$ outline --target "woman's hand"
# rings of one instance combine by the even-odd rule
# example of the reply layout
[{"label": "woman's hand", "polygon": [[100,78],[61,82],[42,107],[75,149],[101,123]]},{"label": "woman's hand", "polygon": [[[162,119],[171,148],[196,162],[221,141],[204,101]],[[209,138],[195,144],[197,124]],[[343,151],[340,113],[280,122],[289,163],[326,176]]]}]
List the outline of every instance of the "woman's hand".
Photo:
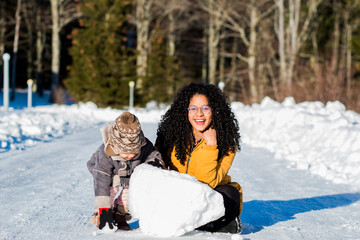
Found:
[{"label": "woman's hand", "polygon": [[209,128],[209,129],[203,132],[203,137],[206,142],[207,145],[217,145],[216,130],[211,128]]}]

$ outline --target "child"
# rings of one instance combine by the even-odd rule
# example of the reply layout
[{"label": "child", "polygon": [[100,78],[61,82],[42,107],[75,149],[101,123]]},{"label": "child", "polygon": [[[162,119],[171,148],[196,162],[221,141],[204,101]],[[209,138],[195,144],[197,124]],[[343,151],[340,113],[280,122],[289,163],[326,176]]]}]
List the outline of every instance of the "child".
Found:
[{"label": "child", "polygon": [[[114,122],[110,122],[101,129],[103,141],[103,143],[92,156],[90,160],[87,162],[87,166],[94,179],[95,201],[95,209],[97,210],[93,215],[91,222],[101,229],[108,223],[109,228],[115,231],[117,229],[130,230],[130,228],[126,221],[132,219],[128,207],[128,199],[129,183],[130,177],[136,166],[143,163],[147,163],[157,167],[164,168],[164,164],[158,151],[156,151],[153,145],[144,135],[137,117],[129,112],[123,112]],[[122,191],[117,199],[113,200],[119,190],[119,186],[122,186]]]}]

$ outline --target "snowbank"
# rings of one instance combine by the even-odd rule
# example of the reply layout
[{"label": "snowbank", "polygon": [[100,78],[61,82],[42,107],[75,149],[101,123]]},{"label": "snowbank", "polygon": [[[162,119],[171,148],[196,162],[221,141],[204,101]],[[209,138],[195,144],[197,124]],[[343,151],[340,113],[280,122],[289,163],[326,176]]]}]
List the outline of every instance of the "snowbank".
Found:
[{"label": "snowbank", "polygon": [[276,158],[282,158],[290,161],[290,166],[300,169],[308,170],[312,173],[320,176],[337,183],[347,183],[356,186],[360,186],[360,114],[345,109],[344,105],[339,102],[329,102],[325,105],[320,102],[305,102],[296,104],[293,98],[287,98],[281,103],[276,102],[269,98],[265,98],[260,104],[255,104],[251,106],[246,106],[240,103],[233,103],[232,107],[239,121],[242,138],[244,143],[257,147],[266,148],[275,153]]},{"label": "snowbank", "polygon": [[130,179],[129,198],[129,207],[133,216],[139,219],[139,224],[142,231],[147,234],[164,237],[180,236],[195,229],[224,215],[223,198],[220,193],[216,192],[207,185],[197,181],[196,178],[186,174],[182,174],[174,171],[163,170],[146,164],[142,164],[136,168]]},{"label": "snowbank", "polygon": [[[89,127],[95,124],[102,124],[109,121],[112,121],[126,110],[118,110],[110,108],[99,108],[94,104],[90,102],[71,105],[54,105],[40,106],[23,110],[11,109],[7,111],[0,111],[0,153],[8,150],[23,149],[27,147],[32,146],[39,142],[46,141],[66,135]],[[140,118],[142,122],[159,122],[163,111],[153,108],[149,108],[145,110],[141,109],[136,111],[136,115]]]},{"label": "snowbank", "polygon": [[[305,102],[296,104],[293,98],[286,98],[281,104],[266,97],[261,103],[248,106],[238,102],[233,103],[232,107],[239,121],[241,134],[243,143],[260,148],[265,148],[273,152],[277,158],[289,159],[289,166],[307,170],[314,174],[321,176],[336,183],[344,183],[360,186],[360,114],[347,110],[339,101],[329,102],[325,105],[320,102]],[[37,143],[66,135],[97,124],[99,125],[113,120],[124,111],[107,108],[99,108],[92,103],[81,103],[72,105],[61,106],[57,105],[40,106],[29,109],[19,110],[0,111],[0,153],[11,150],[24,149]],[[137,109],[133,112],[139,117],[141,123],[158,123],[165,112],[164,108],[159,109],[150,105],[145,109]]]}]

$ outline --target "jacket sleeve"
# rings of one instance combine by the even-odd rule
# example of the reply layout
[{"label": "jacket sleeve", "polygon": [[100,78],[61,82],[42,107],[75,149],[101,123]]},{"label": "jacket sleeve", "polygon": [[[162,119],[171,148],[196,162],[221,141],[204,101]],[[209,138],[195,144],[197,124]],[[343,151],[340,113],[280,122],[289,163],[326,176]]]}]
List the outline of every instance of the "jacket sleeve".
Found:
[{"label": "jacket sleeve", "polygon": [[165,169],[165,165],[162,159],[160,152],[159,152],[156,150],[154,150],[147,158],[145,161],[145,163],[149,164],[153,166]]},{"label": "jacket sleeve", "polygon": [[195,169],[194,176],[201,182],[208,184],[212,189],[219,185],[227,174],[232,164],[233,160],[235,156],[235,153],[231,153],[227,156],[223,156],[219,161],[217,160],[218,156],[218,152],[217,145],[204,145],[200,151],[198,151],[196,156],[192,156],[192,160],[191,161],[195,160],[195,163],[193,162],[190,164],[196,164]]},{"label": "jacket sleeve", "polygon": [[110,203],[110,188],[112,181],[112,170],[113,166],[111,158],[106,156],[103,149],[104,147],[102,144],[97,151],[93,155],[87,163],[88,168],[93,177],[94,190],[95,194],[94,209],[102,208],[106,208],[104,207],[110,208],[111,204]]},{"label": "jacket sleeve", "polygon": [[140,162],[149,164],[157,167],[165,168],[165,165],[162,159],[160,152],[156,151],[154,147],[150,140],[146,138],[147,142],[147,143],[142,150],[142,161]]}]

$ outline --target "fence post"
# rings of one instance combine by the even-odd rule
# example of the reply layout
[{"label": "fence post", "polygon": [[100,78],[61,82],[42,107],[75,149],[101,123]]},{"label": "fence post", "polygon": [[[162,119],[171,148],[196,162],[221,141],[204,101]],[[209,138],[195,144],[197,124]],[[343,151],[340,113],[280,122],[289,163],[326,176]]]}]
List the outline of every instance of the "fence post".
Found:
[{"label": "fence post", "polygon": [[9,66],[10,54],[6,53],[4,53],[2,57],[4,61],[4,71],[3,94],[3,98],[4,110],[8,110],[9,104]]},{"label": "fence post", "polygon": [[134,87],[135,83],[132,81],[130,81],[129,84],[130,89],[129,102],[129,111],[132,111],[134,107]]},{"label": "fence post", "polygon": [[33,81],[34,80],[31,79],[27,80],[28,89],[27,94],[28,95],[27,98],[27,107],[30,108],[32,107],[32,89]]}]

